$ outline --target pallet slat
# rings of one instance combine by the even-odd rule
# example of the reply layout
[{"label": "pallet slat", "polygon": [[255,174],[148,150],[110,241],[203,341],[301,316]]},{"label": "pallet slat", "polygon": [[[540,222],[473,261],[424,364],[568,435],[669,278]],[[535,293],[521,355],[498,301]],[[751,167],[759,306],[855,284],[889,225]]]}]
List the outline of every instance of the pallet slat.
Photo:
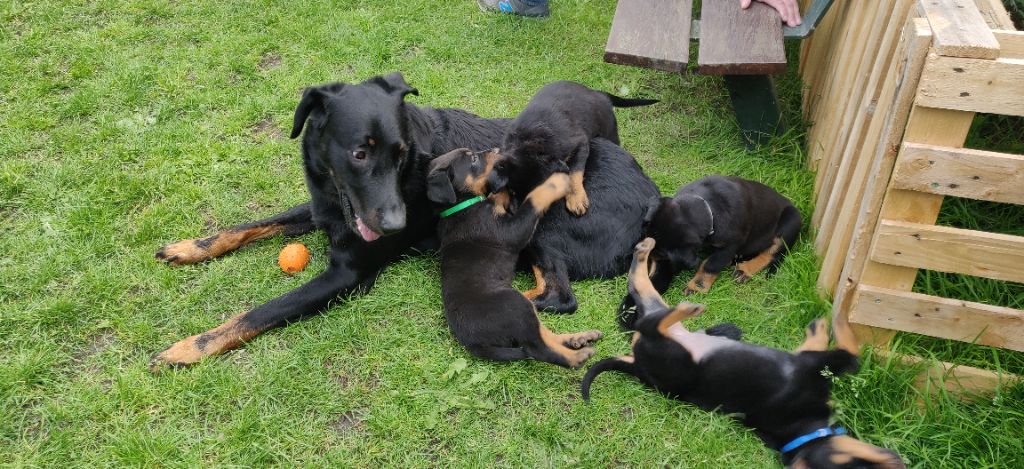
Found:
[{"label": "pallet slat", "polygon": [[975,0],[978,9],[987,25],[992,29],[1014,29],[1013,22],[1001,0]]},{"label": "pallet slat", "polygon": [[[737,74],[754,74],[758,75],[783,73],[786,69],[786,59],[783,44],[782,25],[778,12],[764,4],[756,2],[744,11],[737,2],[719,0],[702,3],[701,16],[701,27],[702,37],[699,44],[698,61],[698,71],[702,74],[718,75]],[[736,47],[741,43],[746,47]]]},{"label": "pallet slat", "polygon": [[692,9],[692,0],[624,0],[618,2],[605,50],[604,61],[611,63],[636,66],[677,73],[685,71],[688,60]]},{"label": "pallet slat", "polygon": [[1024,116],[1024,62],[1012,59],[987,60],[944,57],[931,53],[926,61],[925,68],[918,91],[917,103],[922,106],[965,111]]},{"label": "pallet slat", "polygon": [[1024,205],[1024,155],[1019,155],[909,143],[905,143],[898,159],[893,176],[893,187],[937,194]]},{"label": "pallet slat", "polygon": [[975,4],[970,0],[924,0],[920,2],[935,36],[935,50],[942,56],[992,59],[998,57],[999,45]]},{"label": "pallet slat", "polygon": [[851,312],[851,322],[954,340],[1015,350],[1024,352],[1024,311],[1002,307],[868,286],[860,286],[858,290],[854,308]]},{"label": "pallet slat", "polygon": [[1000,44],[1000,59],[1011,59],[1024,60],[1024,31],[1004,30],[994,30],[993,32]]},{"label": "pallet slat", "polygon": [[1024,237],[948,227],[883,220],[877,231],[877,240],[871,255],[871,260],[888,264],[970,275],[987,278],[1024,283]]}]

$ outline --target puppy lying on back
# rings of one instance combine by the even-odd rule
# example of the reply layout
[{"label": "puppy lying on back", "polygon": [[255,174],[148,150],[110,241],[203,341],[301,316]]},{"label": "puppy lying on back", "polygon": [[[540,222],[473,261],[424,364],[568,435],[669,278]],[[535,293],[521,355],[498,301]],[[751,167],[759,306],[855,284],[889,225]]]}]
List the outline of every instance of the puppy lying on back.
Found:
[{"label": "puppy lying on back", "polygon": [[529,193],[515,214],[507,214],[491,200],[482,198],[486,175],[498,155],[493,151],[480,154],[460,148],[439,157],[431,162],[427,180],[427,197],[443,209],[438,226],[440,248],[443,298],[448,325],[456,339],[471,353],[480,357],[503,361],[531,358],[567,367],[578,367],[595,352],[588,345],[603,335],[596,330],[573,334],[555,334],[541,324],[531,301],[511,286],[520,251],[527,246],[541,217],[551,204],[565,197],[569,190],[569,177],[563,173],[554,174]]},{"label": "puppy lying on back", "polygon": [[489,188],[494,193],[507,187],[520,196],[539,184],[555,172],[569,172],[573,189],[566,199],[567,210],[578,216],[583,215],[589,206],[589,201],[583,185],[583,173],[589,154],[589,141],[596,137],[602,137],[618,145],[619,139],[613,107],[628,107],[648,105],[659,101],[650,99],[626,99],[604,92],[591,89],[581,84],[569,81],[557,81],[546,85],[533,96],[524,110],[513,120],[501,147],[501,159],[492,172]]},{"label": "puppy lying on back", "polygon": [[603,371],[614,370],[630,374],[662,393],[707,409],[735,415],[746,426],[752,428],[768,447],[781,452],[783,463],[792,468],[905,468],[897,453],[844,436],[845,430],[829,426],[830,380],[822,373],[826,368],[834,375],[857,371],[859,346],[844,320],[837,321],[834,328],[838,349],[829,350],[825,321],[819,318],[808,325],[806,341],[792,353],[745,343],[730,338],[688,331],[680,321],[702,314],[703,305],[682,303],[673,308],[669,307],[654,288],[648,274],[648,257],[655,245],[654,239],[648,238],[637,245],[629,277],[629,293],[637,304],[639,317],[633,339],[632,354],[599,361],[586,372],[581,388],[584,399],[589,400],[592,381]]}]

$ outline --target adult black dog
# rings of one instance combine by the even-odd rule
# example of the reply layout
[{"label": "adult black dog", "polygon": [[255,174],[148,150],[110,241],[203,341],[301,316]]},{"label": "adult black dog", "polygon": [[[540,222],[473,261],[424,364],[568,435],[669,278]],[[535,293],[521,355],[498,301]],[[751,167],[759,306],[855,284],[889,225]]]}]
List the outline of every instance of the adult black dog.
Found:
[{"label": "adult black dog", "polygon": [[829,337],[824,319],[817,319],[808,327],[806,341],[792,353],[741,342],[732,337],[690,331],[680,322],[705,311],[702,305],[682,303],[673,308],[667,305],[651,283],[648,271],[648,257],[655,246],[654,239],[648,238],[637,245],[629,280],[629,292],[638,306],[639,317],[631,354],[602,360],[588,369],[581,386],[582,395],[587,401],[592,381],[603,371],[614,370],[630,374],[664,394],[696,405],[702,408],[736,416],[744,425],[753,429],[766,445],[782,453],[783,463],[792,468],[838,469],[867,468],[900,468],[905,466],[896,453],[844,436],[845,430],[829,426],[830,378],[824,374],[826,368],[833,376],[856,371],[858,367],[859,344],[844,319],[837,319],[834,328],[838,349],[828,350]]},{"label": "adult black dog", "polygon": [[[193,364],[206,356],[222,353],[269,329],[323,311],[331,300],[370,288],[383,268],[417,246],[430,246],[437,220],[425,195],[427,167],[434,156],[459,148],[491,148],[499,146],[510,119],[484,119],[461,110],[423,108],[404,102],[405,95],[417,93],[398,72],[384,77],[375,77],[358,84],[335,83],[307,89],[296,110],[292,138],[297,137],[305,127],[302,146],[305,171],[311,202],[264,220],[229,228],[206,238],[181,241],[162,247],[155,256],[173,265],[188,264],[204,261],[224,254],[256,240],[280,234],[294,236],[322,228],[331,242],[327,269],[305,285],[242,314],[209,331],[181,340],[154,356],[150,369]],[[639,238],[646,196],[644,192],[618,194],[613,191],[596,195],[592,190],[592,197],[623,212],[617,226],[623,240],[608,236],[609,227],[557,218],[543,220],[536,234],[552,242],[555,255],[575,273],[603,273],[610,276],[626,271],[620,259],[625,254],[627,263],[631,245]],[[642,181],[654,187],[631,158],[625,163],[619,149],[594,159],[592,170],[601,187],[609,186],[609,180]],[[550,233],[546,231],[565,232],[567,237]]]},{"label": "adult black dog", "polygon": [[619,145],[617,121],[612,107],[633,107],[658,103],[653,99],[629,99],[592,89],[573,81],[556,81],[543,86],[531,99],[524,110],[513,120],[501,146],[501,159],[489,176],[489,186],[492,193],[507,187],[522,196],[555,172],[568,172],[572,182],[572,192],[566,199],[566,208],[579,217],[586,212],[589,202],[583,182],[592,138],[601,137]]},{"label": "adult black dog", "polygon": [[519,254],[526,246],[545,211],[557,200],[562,200],[570,191],[569,175],[557,172],[528,194],[516,213],[508,214],[493,201],[483,199],[484,172],[498,155],[492,151],[481,154],[461,148],[438,157],[432,162],[428,180],[428,198],[437,204],[441,219],[437,225],[440,244],[442,294],[447,322],[455,338],[473,355],[500,361],[521,360],[531,358],[566,367],[578,367],[595,352],[589,345],[603,335],[600,331],[594,330],[573,334],[556,334],[541,324],[534,306],[525,296],[511,287]]},{"label": "adult black dog", "polygon": [[[653,283],[659,292],[664,292],[678,272],[699,267],[683,291],[686,295],[709,290],[722,270],[730,264],[737,263],[733,275],[737,283],[745,283],[762,270],[774,271],[782,261],[789,248],[795,243],[802,225],[801,215],[789,200],[771,188],[759,182],[728,176],[712,175],[685,185],[672,197],[653,199],[645,217],[645,235],[656,239],[657,245],[651,257],[655,263]],[[631,309],[620,310],[619,321],[622,326],[630,328],[634,319]],[[700,262],[698,255],[704,248],[711,252],[704,261]],[[623,304],[630,303],[628,297]]]}]

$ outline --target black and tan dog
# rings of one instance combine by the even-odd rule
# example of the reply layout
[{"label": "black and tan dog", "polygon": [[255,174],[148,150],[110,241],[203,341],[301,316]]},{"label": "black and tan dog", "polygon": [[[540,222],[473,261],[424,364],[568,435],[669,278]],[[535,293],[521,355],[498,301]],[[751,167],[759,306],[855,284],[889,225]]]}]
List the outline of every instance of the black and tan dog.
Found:
[{"label": "black and tan dog", "polygon": [[[802,222],[801,215],[789,200],[771,188],[758,182],[735,177],[712,175],[683,186],[674,197],[663,197],[652,200],[645,216],[645,234],[657,240],[657,247],[652,255],[655,262],[653,283],[659,292],[664,292],[678,272],[700,266],[686,286],[683,294],[706,293],[725,267],[736,262],[734,277],[739,284],[749,281],[752,276],[765,269],[772,271],[780,264],[788,249],[797,240]],[[710,249],[710,255],[702,262],[698,259],[701,249]],[[619,317],[627,327],[631,319],[626,315]]]},{"label": "black and tan dog", "polygon": [[589,399],[590,384],[603,371],[614,370],[630,374],[662,393],[706,409],[737,416],[744,425],[753,429],[766,445],[782,453],[783,464],[796,468],[900,468],[905,466],[896,453],[844,436],[845,431],[829,426],[830,379],[823,373],[826,369],[834,375],[857,371],[859,346],[845,321],[837,319],[834,328],[838,349],[829,350],[825,320],[819,319],[808,325],[806,341],[792,353],[741,342],[732,338],[689,331],[680,322],[704,312],[703,305],[682,303],[673,308],[667,305],[651,283],[648,270],[649,255],[656,243],[649,237],[637,245],[629,277],[629,292],[638,306],[637,330],[634,334],[631,354],[599,361],[586,372],[581,388],[584,399]]},{"label": "black and tan dog", "polygon": [[529,193],[515,214],[507,214],[495,201],[482,198],[485,178],[497,155],[495,151],[476,153],[467,149],[458,149],[432,160],[427,180],[427,197],[444,209],[438,224],[442,279],[442,293],[448,325],[456,339],[473,355],[500,361],[520,360],[531,358],[567,367],[578,367],[595,352],[588,345],[602,336],[600,331],[593,330],[575,334],[555,334],[541,324],[531,301],[511,286],[520,252],[527,246],[544,212],[555,202],[569,194],[569,175],[557,172]]},{"label": "black and tan dog", "polygon": [[569,172],[572,183],[572,191],[566,199],[566,208],[576,216],[584,215],[589,205],[589,199],[583,184],[583,175],[590,152],[590,140],[596,137],[602,137],[618,145],[619,140],[617,124],[613,107],[630,107],[654,104],[659,100],[623,98],[570,81],[556,81],[543,86],[531,99],[526,107],[512,122],[501,147],[501,158],[489,177],[490,190],[496,192],[506,187],[520,195],[525,194],[555,172]]}]

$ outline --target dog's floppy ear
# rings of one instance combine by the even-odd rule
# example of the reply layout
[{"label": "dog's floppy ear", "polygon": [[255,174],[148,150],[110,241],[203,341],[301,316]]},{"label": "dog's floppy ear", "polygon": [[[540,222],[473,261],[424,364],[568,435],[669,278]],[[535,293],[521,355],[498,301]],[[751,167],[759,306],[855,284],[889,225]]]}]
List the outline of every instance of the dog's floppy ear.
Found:
[{"label": "dog's floppy ear", "polygon": [[427,177],[427,198],[433,202],[440,204],[454,204],[457,199],[451,179],[449,169],[454,159],[464,152],[469,151],[466,149],[457,149],[440,156],[431,161]]},{"label": "dog's floppy ear", "polygon": [[389,88],[387,92],[394,93],[399,93],[401,97],[411,94],[418,96],[418,90],[415,88],[407,84],[401,72],[394,72],[382,78]]},{"label": "dog's floppy ear", "polygon": [[654,216],[659,208],[662,197],[658,196],[654,196],[649,199],[647,203],[647,207],[644,212],[643,223],[648,224],[652,221]]},{"label": "dog's floppy ear", "polygon": [[295,111],[293,127],[290,138],[294,139],[300,135],[306,121],[313,110],[322,106],[326,97],[324,90],[319,87],[309,87],[304,90],[303,95]]}]

